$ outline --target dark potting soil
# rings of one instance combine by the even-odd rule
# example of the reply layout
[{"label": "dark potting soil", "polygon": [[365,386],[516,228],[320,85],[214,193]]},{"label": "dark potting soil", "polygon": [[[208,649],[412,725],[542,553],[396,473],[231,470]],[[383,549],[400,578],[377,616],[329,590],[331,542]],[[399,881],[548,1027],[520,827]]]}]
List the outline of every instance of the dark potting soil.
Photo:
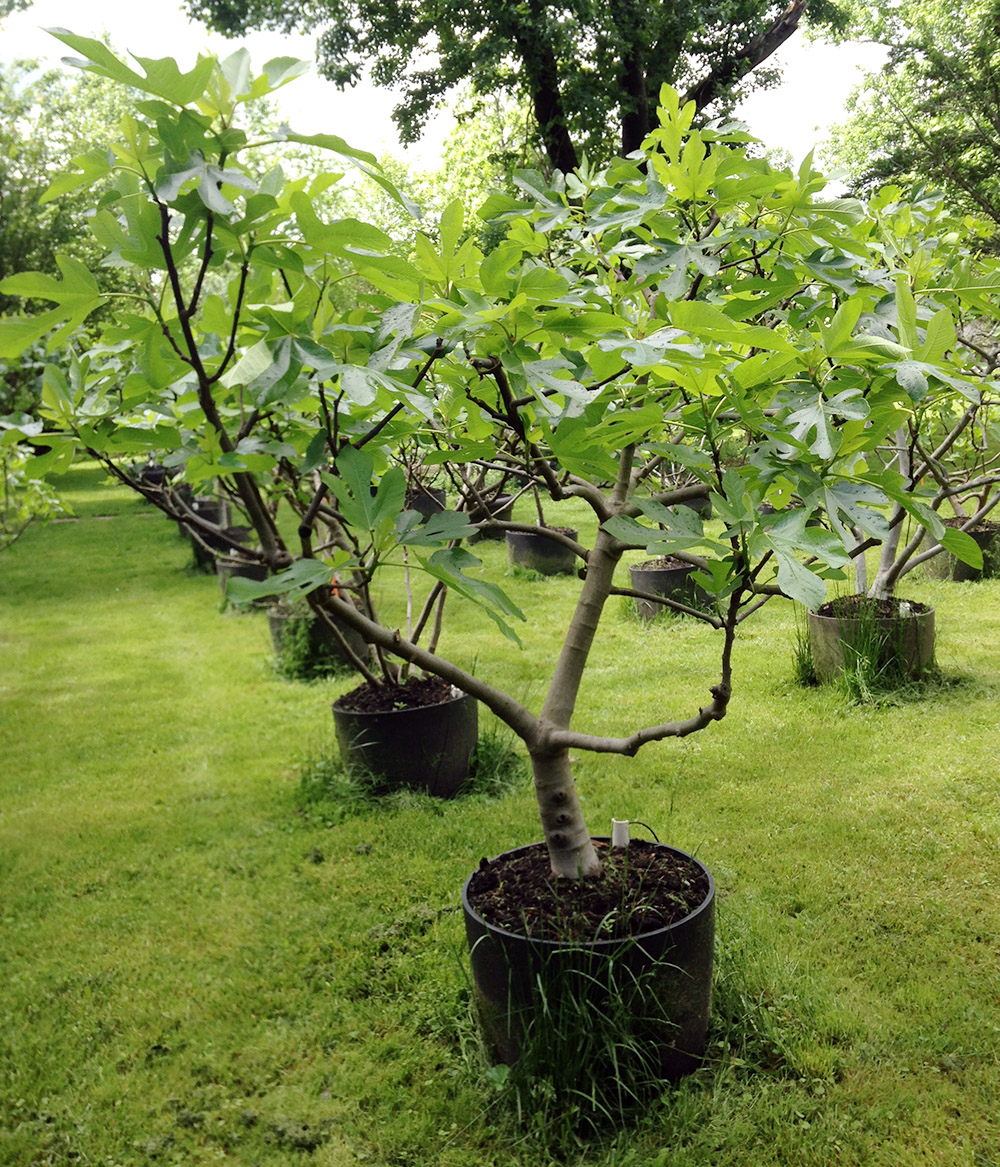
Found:
[{"label": "dark potting soil", "polygon": [[576,529],[566,527],[538,524],[538,533],[542,533],[550,531],[573,537],[577,535]]},{"label": "dark potting soil", "polygon": [[600,875],[580,880],[553,876],[544,842],[492,862],[484,860],[470,882],[468,894],[471,906],[489,923],[504,930],[541,939],[564,941],[586,941],[629,938],[670,925],[685,917],[703,903],[709,892],[709,882],[702,868],[684,857],[645,841],[632,840],[627,848],[612,850],[606,841],[594,840],[603,868]]},{"label": "dark potting soil", "polygon": [[684,568],[692,566],[689,563],[674,556],[660,556],[632,566],[639,570],[671,570]]},{"label": "dark potting soil", "polygon": [[[988,520],[984,520],[976,524],[969,529],[969,533],[978,533],[991,534],[995,535],[1000,532],[1000,523]],[[957,517],[949,518],[943,520],[945,526],[950,528],[957,529],[962,527],[968,520]]]},{"label": "dark potting soil", "polygon": [[[899,607],[901,602],[898,598],[879,599],[856,594],[847,596],[839,596],[825,603],[816,610],[816,615],[841,619],[857,618],[863,614],[882,619],[892,619],[899,616]],[[905,601],[909,606],[911,614],[920,615],[930,610],[928,605],[914,601]]]},{"label": "dark potting soil", "polygon": [[339,708],[349,712],[372,713],[390,712],[403,708],[419,708],[441,704],[454,699],[455,693],[450,683],[437,677],[408,679],[404,686],[380,685],[376,687],[366,682],[338,699],[334,704]]}]

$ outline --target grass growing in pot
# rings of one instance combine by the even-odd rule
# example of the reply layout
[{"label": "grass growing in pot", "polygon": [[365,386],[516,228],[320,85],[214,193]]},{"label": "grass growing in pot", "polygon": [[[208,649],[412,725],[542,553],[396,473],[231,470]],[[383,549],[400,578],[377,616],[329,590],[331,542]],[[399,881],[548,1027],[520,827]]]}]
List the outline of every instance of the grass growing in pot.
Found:
[{"label": "grass growing in pot", "polygon": [[275,655],[275,668],[279,675],[291,680],[311,680],[318,676],[335,674],[349,669],[348,665],[328,648],[323,652],[323,646],[317,648],[310,634],[309,622],[310,614],[300,614],[298,618],[290,617],[283,633],[280,651]]},{"label": "grass growing in pot", "polygon": [[[297,604],[284,604],[272,606],[268,617],[278,622],[278,638],[275,644],[274,663],[275,671],[285,679],[309,681],[322,677],[351,673],[351,666],[330,636],[324,636],[314,626],[316,618],[307,603],[301,602]],[[275,632],[272,626],[272,641],[275,641]]]},{"label": "grass growing in pot", "polygon": [[935,610],[919,602],[876,598],[863,595],[839,595],[808,614],[809,651],[815,676],[822,681],[837,680],[845,670],[853,675],[855,690],[898,687],[904,681],[919,682],[934,673]]},{"label": "grass growing in pot", "polygon": [[540,972],[536,997],[515,1019],[522,1034],[522,1053],[515,1065],[493,1075],[520,1122],[550,1152],[566,1154],[584,1138],[632,1124],[639,1109],[648,1105],[663,1092],[662,1070],[650,1034],[659,1042],[668,1039],[673,1025],[667,1011],[660,1007],[654,970],[635,973],[624,961],[595,961],[591,970],[553,968]]},{"label": "grass growing in pot", "polygon": [[856,630],[843,646],[845,662],[837,681],[846,697],[859,703],[873,703],[883,696],[917,684],[923,679],[934,675],[935,671],[933,664],[917,682],[901,666],[904,658],[903,633],[900,619],[891,620],[888,634],[874,607],[861,606],[856,615]]}]

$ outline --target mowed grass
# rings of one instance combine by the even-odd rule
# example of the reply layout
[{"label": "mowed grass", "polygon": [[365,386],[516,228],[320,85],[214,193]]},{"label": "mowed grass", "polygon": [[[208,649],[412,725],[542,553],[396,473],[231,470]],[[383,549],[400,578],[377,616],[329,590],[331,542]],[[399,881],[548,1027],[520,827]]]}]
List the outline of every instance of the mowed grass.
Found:
[{"label": "mowed grass", "polygon": [[[190,572],[188,546],[163,517],[83,466],[63,480],[78,519],[32,530],[0,563],[0,1164],[420,1164],[533,1166],[554,1161],[530,1113],[517,1122],[487,1076],[471,1016],[458,890],[480,858],[538,838],[531,789],[441,803],[415,794],[347,807],[302,799],[299,777],[312,759],[333,753],[330,703],[352,680],[292,684],[273,674],[265,617],[221,611],[217,581]],[[650,746],[633,759],[580,755],[575,769],[592,831],[607,834],[612,816],[644,820],[664,840],[702,856],[719,883],[719,977],[708,1065],[607,1137],[564,1149],[566,1161],[606,1166],[1000,1165],[1000,766],[1000,584],[907,580],[904,594],[936,605],[941,683],[878,708],[850,706],[833,688],[801,689],[791,681],[796,618],[790,603],[773,602],[746,625],[736,655],[736,692],[727,720],[685,740]],[[693,712],[717,677],[718,633],[685,619],[644,628],[611,601],[578,714],[579,727],[603,734]],[[529,614],[520,651],[459,603],[452,606],[443,645],[460,661],[537,707],[574,591],[573,580],[507,577],[501,544],[474,549]],[[589,527],[572,506],[550,516]]]}]

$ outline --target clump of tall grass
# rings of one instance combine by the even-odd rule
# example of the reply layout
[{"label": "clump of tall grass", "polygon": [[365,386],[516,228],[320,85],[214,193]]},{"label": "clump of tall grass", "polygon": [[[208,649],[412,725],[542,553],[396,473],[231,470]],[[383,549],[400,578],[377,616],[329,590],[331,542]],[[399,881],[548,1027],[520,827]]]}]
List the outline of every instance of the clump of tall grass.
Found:
[{"label": "clump of tall grass", "polygon": [[[834,689],[850,704],[878,707],[892,704],[904,698],[917,698],[927,693],[929,689],[940,685],[943,679],[935,663],[916,678],[907,672],[902,619],[891,621],[887,635],[884,623],[874,609],[861,604],[852,620],[851,636],[841,641],[843,663],[833,682]],[[806,688],[818,685],[808,628],[797,615],[792,660],[793,681]]]},{"label": "clump of tall grass", "polygon": [[483,1082],[495,1121],[511,1124],[511,1137],[537,1149],[539,1155],[559,1159],[659,1116],[681,1135],[684,1125],[706,1122],[718,1092],[736,1076],[747,1090],[774,1080],[802,1081],[815,1075],[803,1052],[815,1012],[800,990],[775,982],[774,956],[754,933],[741,927],[730,937],[716,936],[712,1011],[707,1045],[700,1068],[677,1083],[663,1079],[659,1048],[673,1029],[656,989],[657,968],[637,973],[623,960],[604,960],[586,967],[545,969],[537,979],[535,1000],[518,1015],[520,1055],[513,1065],[491,1064],[490,1052],[480,1037],[473,1005],[457,1042],[467,1065]]}]

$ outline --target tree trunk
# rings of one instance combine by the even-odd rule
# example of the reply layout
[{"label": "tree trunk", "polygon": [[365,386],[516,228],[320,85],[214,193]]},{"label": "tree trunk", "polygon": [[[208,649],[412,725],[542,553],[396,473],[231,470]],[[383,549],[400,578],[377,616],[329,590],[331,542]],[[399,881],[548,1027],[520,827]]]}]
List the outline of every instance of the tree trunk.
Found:
[{"label": "tree trunk", "polygon": [[551,753],[532,751],[530,755],[536,792],[544,836],[548,849],[552,870],[555,875],[571,878],[597,874],[601,868],[576,794],[568,750],[561,749]]},{"label": "tree trunk", "polygon": [[[582,679],[605,604],[611,592],[615,570],[624,547],[599,526],[593,549],[588,553],[584,579],[542,709],[534,741],[529,744],[539,808],[553,873],[571,877],[599,873],[600,865],[575,792],[567,746],[552,744],[552,734],[569,729]],[[634,447],[623,450],[615,486],[608,503],[612,512],[620,513],[625,505],[630,487]]]},{"label": "tree trunk", "polygon": [[708,74],[688,90],[682,102],[694,101],[698,110],[702,110],[725,91],[746,76],[771,55],[791,36],[796,32],[807,5],[806,0],[791,0],[784,12],[767,28],[729,56],[715,63]]},{"label": "tree trunk", "polygon": [[[868,583],[867,563],[865,554],[861,553],[855,557],[854,563],[855,575],[855,591],[859,596],[867,591]],[[857,544],[863,543],[865,536],[860,527],[851,529]]]},{"label": "tree trunk", "polygon": [[579,164],[577,153],[569,134],[566,115],[562,102],[558,64],[550,42],[540,32],[546,20],[544,6],[533,0],[528,8],[533,23],[514,27],[513,37],[521,59],[533,105],[533,110],[546,151],[553,167],[565,173],[575,170]]},{"label": "tree trunk", "polygon": [[622,553],[615,541],[600,529],[587,562],[586,575],[541,713],[538,740],[531,754],[540,812],[554,874],[573,876],[596,873],[600,867],[576,796],[566,749],[552,750],[546,745],[549,731],[569,729],[583,675],[605,603],[610,593],[615,569]]},{"label": "tree trunk", "polygon": [[642,21],[638,18],[636,0],[621,0],[612,4],[611,13],[623,43],[627,46],[620,63],[618,81],[621,94],[621,140],[623,157],[639,149],[644,139],[653,127],[648,98],[645,46],[641,43]]},{"label": "tree trunk", "polygon": [[[888,536],[882,544],[879,567],[868,593],[870,597],[882,599],[890,596],[899,571],[893,571],[899,547],[903,526],[902,508],[895,503],[891,517],[892,525]],[[896,433],[896,455],[894,459],[899,473],[908,480],[911,472],[911,461],[907,442],[908,434],[905,427],[900,427]]]}]

